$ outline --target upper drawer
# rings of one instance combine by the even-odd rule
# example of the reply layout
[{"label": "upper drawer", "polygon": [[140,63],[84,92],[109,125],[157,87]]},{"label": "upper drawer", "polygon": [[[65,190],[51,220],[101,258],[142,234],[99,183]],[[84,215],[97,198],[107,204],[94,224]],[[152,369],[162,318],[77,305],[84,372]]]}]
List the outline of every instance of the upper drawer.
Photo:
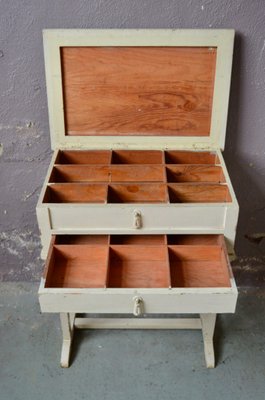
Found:
[{"label": "upper drawer", "polygon": [[173,313],[184,312],[188,313],[233,312],[236,304],[237,292],[228,259],[223,236],[219,235],[108,235],[65,235],[53,236],[43,278],[39,292],[40,303],[42,311],[51,312],[136,313],[138,308],[139,313]]},{"label": "upper drawer", "polygon": [[176,151],[155,151],[139,150],[131,151],[122,150],[118,151],[59,151],[51,170],[42,203],[48,204],[61,203],[83,203],[121,204],[136,203],[140,204],[157,203],[163,204],[188,203],[228,203],[232,201],[229,189],[218,157],[215,152]]},{"label": "upper drawer", "polygon": [[236,224],[238,208],[222,157],[214,151],[201,151],[123,150],[61,150],[54,156],[38,205],[38,214],[42,213],[44,217],[39,217],[39,225],[42,232],[44,224],[57,233],[69,232],[73,230],[86,233],[131,233],[137,228],[141,228],[142,233],[183,233],[193,233],[199,230],[210,233],[223,233],[225,227],[228,207],[232,208],[233,220]]}]

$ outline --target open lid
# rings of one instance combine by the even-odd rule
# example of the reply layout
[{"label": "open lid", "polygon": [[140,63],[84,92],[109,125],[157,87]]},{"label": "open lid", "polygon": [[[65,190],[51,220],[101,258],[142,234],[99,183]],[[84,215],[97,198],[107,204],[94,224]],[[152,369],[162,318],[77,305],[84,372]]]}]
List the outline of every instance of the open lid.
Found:
[{"label": "open lid", "polygon": [[46,75],[50,126],[52,148],[140,148],[193,148],[200,149],[224,147],[229,96],[234,36],[234,30],[133,30],[44,30],[44,40]]}]

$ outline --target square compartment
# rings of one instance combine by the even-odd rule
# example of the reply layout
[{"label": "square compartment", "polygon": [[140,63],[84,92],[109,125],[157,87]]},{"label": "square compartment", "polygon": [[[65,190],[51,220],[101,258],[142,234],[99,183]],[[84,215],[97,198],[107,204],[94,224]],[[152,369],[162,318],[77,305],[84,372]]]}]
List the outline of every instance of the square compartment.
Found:
[{"label": "square compartment", "polygon": [[53,184],[47,187],[46,192],[44,198],[44,203],[105,203],[107,198],[107,185],[92,184],[65,183],[67,184]]},{"label": "square compartment", "polygon": [[101,288],[106,287],[108,256],[108,246],[94,246],[78,245],[54,245],[52,253],[48,273],[46,279],[46,283],[45,287],[54,288]]},{"label": "square compartment", "polygon": [[166,166],[167,180],[168,183],[175,182],[209,182],[216,183],[225,182],[224,176],[222,170],[223,169],[219,166],[191,165],[172,165],[172,166]]},{"label": "square compartment", "polygon": [[112,161],[111,159],[112,164],[163,164],[164,159],[163,154],[163,152],[159,150],[158,151],[146,150],[118,150],[112,152]]},{"label": "square compartment", "polygon": [[167,190],[166,185],[160,184],[133,184],[127,185],[129,184],[115,184],[109,185],[108,192],[108,203],[164,203],[168,202]]},{"label": "square compartment", "polygon": [[171,283],[172,287],[193,288],[204,288],[231,287],[230,278],[224,253],[221,246],[205,246],[169,246],[169,257],[170,263]]},{"label": "square compartment", "polygon": [[229,191],[228,186],[224,184],[169,184],[168,187],[169,197],[171,203],[218,203],[231,202],[231,197]]},{"label": "square compartment", "polygon": [[60,150],[55,161],[55,164],[110,164],[111,158],[111,150]]},{"label": "square compartment", "polygon": [[165,246],[110,246],[109,268],[108,281],[107,286],[111,288],[166,288],[170,286],[170,282],[168,258],[167,247]]},{"label": "square compartment", "polygon": [[166,151],[165,154],[165,160],[166,164],[212,164],[212,165],[220,163],[217,154],[213,152],[209,152],[189,151]]}]

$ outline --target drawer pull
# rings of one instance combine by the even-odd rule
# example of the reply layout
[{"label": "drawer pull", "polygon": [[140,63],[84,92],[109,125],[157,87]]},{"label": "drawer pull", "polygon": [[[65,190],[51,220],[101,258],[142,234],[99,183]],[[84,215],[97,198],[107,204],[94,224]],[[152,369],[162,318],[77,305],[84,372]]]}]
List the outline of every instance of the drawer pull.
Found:
[{"label": "drawer pull", "polygon": [[135,316],[139,316],[143,314],[143,299],[140,297],[135,297],[134,300],[134,306],[133,313]]},{"label": "drawer pull", "polygon": [[142,219],[141,212],[136,210],[135,212],[134,210],[134,220],[133,225],[135,229],[140,229],[142,226]]}]

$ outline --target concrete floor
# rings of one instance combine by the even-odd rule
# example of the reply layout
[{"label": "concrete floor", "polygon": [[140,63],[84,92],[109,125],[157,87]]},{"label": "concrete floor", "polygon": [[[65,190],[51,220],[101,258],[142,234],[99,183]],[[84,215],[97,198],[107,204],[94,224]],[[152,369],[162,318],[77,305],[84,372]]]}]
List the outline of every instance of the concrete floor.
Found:
[{"label": "concrete floor", "polygon": [[0,310],[1,314],[0,337],[1,344],[0,393],[1,400],[58,399],[96,399],[131,400],[174,399],[182,400],[200,399],[265,400],[265,290],[241,290],[236,315],[221,315],[218,320],[215,338],[215,344],[218,366],[213,370],[205,369],[201,332],[197,331],[78,331],[75,336],[72,361],[72,366],[68,369],[62,369],[59,365],[61,342],[59,319],[56,315],[40,314],[37,296],[37,285],[32,283],[0,283]]}]

